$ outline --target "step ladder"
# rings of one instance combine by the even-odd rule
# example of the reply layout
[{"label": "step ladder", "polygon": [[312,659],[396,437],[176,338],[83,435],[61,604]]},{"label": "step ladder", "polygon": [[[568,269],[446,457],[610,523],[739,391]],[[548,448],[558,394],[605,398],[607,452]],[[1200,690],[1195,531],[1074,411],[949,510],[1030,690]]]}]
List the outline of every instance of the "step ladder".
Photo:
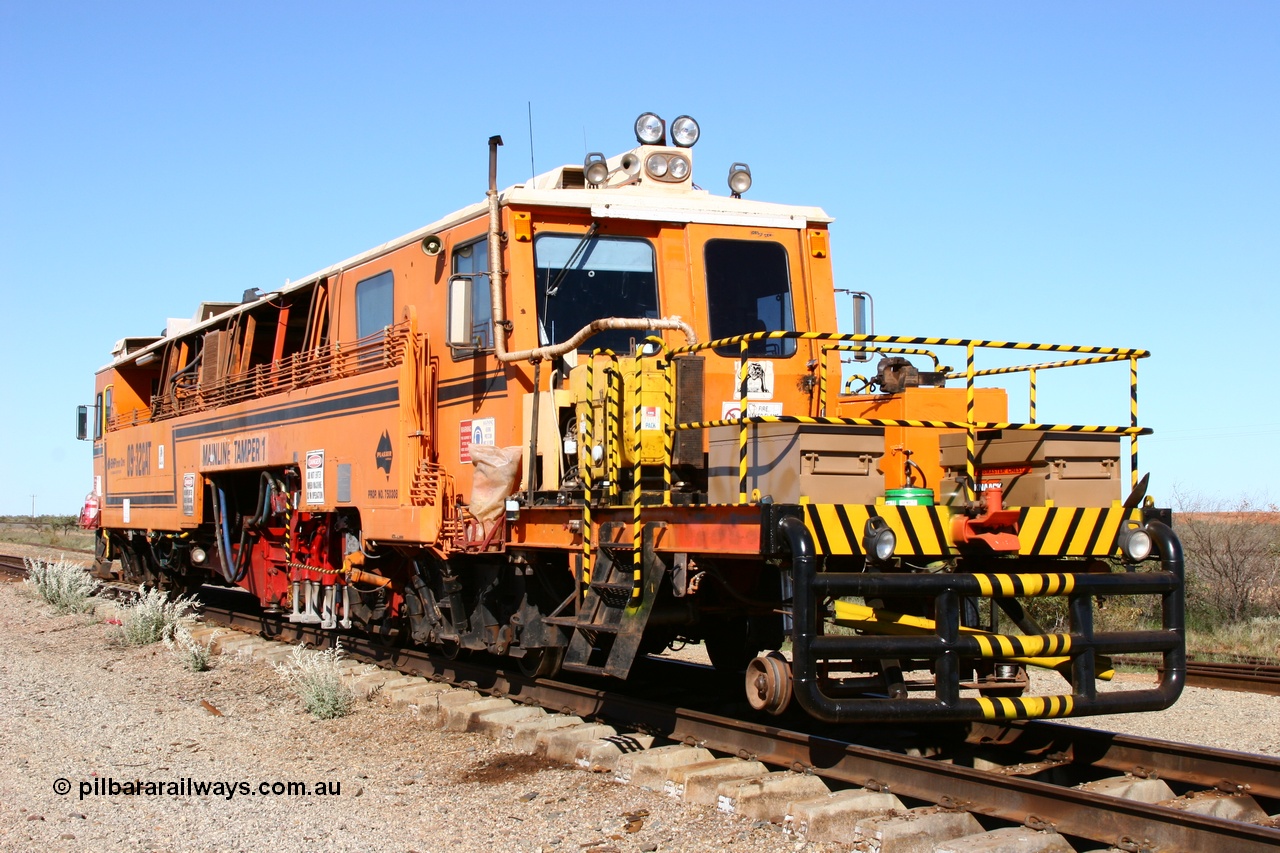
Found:
[{"label": "step ladder", "polygon": [[649,616],[666,570],[665,563],[655,554],[654,545],[657,530],[665,526],[665,522],[648,523],[643,526],[641,553],[641,596],[633,600],[633,548],[629,536],[625,544],[617,541],[619,533],[628,532],[629,525],[619,522],[608,522],[600,525],[597,542],[612,543],[596,547],[591,580],[584,593],[575,594],[576,615],[558,615],[569,606],[561,605],[556,614],[545,619],[547,623],[572,630],[562,666],[565,671],[626,678],[637,654]]}]

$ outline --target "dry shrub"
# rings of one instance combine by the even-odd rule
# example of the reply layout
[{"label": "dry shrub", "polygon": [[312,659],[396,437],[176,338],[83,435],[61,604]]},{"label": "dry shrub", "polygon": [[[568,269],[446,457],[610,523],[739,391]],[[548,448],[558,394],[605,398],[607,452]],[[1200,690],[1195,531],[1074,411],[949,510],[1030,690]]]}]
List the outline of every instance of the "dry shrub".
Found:
[{"label": "dry shrub", "polygon": [[301,643],[292,649],[290,659],[283,664],[274,665],[275,670],[298,691],[305,709],[318,719],[331,719],[345,716],[351,712],[355,699],[353,691],[343,683],[339,671],[342,654],[340,643],[327,650],[309,650]]},{"label": "dry shrub", "polygon": [[156,588],[149,589],[143,585],[140,593],[130,601],[121,605],[119,618],[121,623],[119,633],[124,643],[128,645],[141,646],[172,639],[177,626],[200,604],[195,597],[180,597],[170,602],[166,593]]},{"label": "dry shrub", "polygon": [[29,558],[23,558],[29,576],[24,581],[24,586],[38,597],[54,607],[59,614],[91,612],[95,607],[92,598],[101,586],[100,582],[92,578],[81,564],[70,562],[63,558],[53,562]]}]

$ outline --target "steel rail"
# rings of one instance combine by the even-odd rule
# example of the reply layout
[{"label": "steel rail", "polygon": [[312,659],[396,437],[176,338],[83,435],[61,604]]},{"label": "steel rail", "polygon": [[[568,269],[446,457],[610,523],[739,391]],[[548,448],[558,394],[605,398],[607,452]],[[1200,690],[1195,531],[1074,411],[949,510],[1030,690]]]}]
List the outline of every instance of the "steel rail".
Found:
[{"label": "steel rail", "polygon": [[[525,677],[513,672],[459,660],[441,659],[421,651],[394,647],[357,635],[343,635],[340,640],[349,653],[434,679],[468,686],[495,696],[585,717],[599,717],[727,754],[749,756],[768,764],[811,772],[829,781],[881,790],[1017,824],[1051,825],[1060,833],[1126,849],[1158,851],[1274,851],[1280,844],[1280,829],[1210,817],[1019,777],[969,768],[843,742],[839,740],[625,696],[606,690]],[[1218,776],[1208,787],[1223,779],[1255,779],[1268,773],[1280,777],[1280,760],[1205,749],[1203,754],[1217,757],[1210,769],[1189,775],[1196,779]],[[230,625],[263,631],[275,639],[331,643],[334,633],[265,618],[252,612],[220,612]],[[1093,731],[1094,737],[1119,739],[1108,765],[1120,769],[1125,759],[1143,755],[1138,740]],[[1202,748],[1173,744],[1189,759]],[[1248,770],[1233,770],[1236,755],[1248,759]],[[1082,756],[1087,753],[1088,735],[1076,748]],[[1127,745],[1135,750],[1131,756],[1122,749]]]},{"label": "steel rail", "polygon": [[1193,686],[1280,696],[1280,666],[1237,663],[1198,662],[1188,662],[1187,675],[1187,684]]},{"label": "steel rail", "polygon": [[[1186,669],[1186,684],[1190,686],[1280,696],[1280,665],[1263,658],[1253,658],[1229,661],[1205,661],[1188,658]],[[1117,664],[1129,664],[1158,670],[1160,666],[1157,661],[1139,656],[1117,656],[1113,662]]]},{"label": "steel rail", "polygon": [[1006,723],[974,723],[970,725],[969,742],[977,746],[1008,746],[1024,754],[1043,757],[1045,766],[1092,767],[1138,775],[1152,776],[1196,787],[1280,799],[1280,758],[1168,741],[1131,736],[1066,724],[1035,721]]}]

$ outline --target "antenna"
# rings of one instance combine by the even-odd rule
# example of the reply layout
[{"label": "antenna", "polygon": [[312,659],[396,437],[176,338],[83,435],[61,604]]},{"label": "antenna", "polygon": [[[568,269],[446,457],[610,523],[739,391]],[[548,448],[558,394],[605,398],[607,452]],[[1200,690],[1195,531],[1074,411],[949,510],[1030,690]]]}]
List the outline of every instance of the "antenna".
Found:
[{"label": "antenna", "polygon": [[529,142],[530,152],[531,178],[537,175],[534,158],[534,148],[533,133],[532,116],[531,101],[527,101],[528,113]]}]

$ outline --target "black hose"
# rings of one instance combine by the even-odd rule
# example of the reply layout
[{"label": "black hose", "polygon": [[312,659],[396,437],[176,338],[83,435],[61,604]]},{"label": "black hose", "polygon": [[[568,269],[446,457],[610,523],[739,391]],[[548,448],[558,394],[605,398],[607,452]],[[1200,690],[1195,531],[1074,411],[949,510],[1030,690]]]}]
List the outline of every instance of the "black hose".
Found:
[{"label": "black hose", "polygon": [[230,553],[230,538],[226,520],[226,498],[224,490],[211,480],[210,484],[216,494],[213,503],[214,522],[217,529],[219,561],[223,577],[229,583],[236,583],[235,572],[227,566]]},{"label": "black hose", "polygon": [[268,472],[263,471],[260,476],[258,502],[258,513],[251,521],[253,527],[260,528],[265,524],[270,514],[270,503],[275,491],[275,481]]}]

